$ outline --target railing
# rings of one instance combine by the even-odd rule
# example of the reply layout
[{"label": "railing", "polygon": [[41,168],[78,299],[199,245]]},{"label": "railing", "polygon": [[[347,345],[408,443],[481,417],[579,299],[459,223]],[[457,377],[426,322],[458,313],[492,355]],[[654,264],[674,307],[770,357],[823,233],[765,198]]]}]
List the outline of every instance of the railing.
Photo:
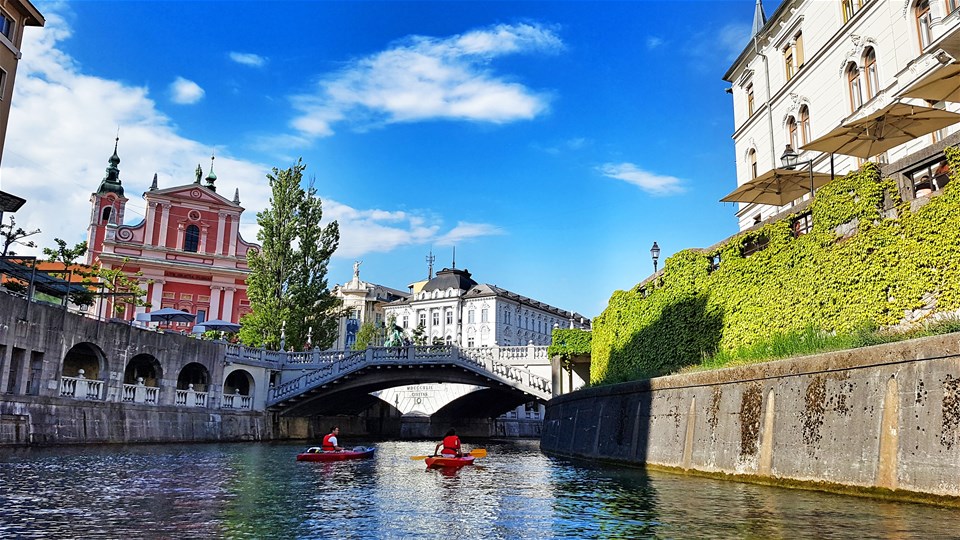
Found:
[{"label": "railing", "polygon": [[154,405],[158,404],[159,391],[159,387],[145,386],[142,377],[138,377],[137,384],[123,384],[122,401],[126,403],[142,403]]},{"label": "railing", "polygon": [[176,389],[176,399],[175,403],[177,406],[196,407],[206,407],[208,394],[207,392],[200,392],[193,390],[193,384],[189,384],[187,390]]},{"label": "railing", "polygon": [[[368,365],[414,364],[429,365],[452,363],[471,368],[475,371],[488,373],[502,380],[513,382],[515,386],[548,399],[552,391],[552,383],[549,379],[533,374],[526,366],[520,367],[509,362],[535,363],[536,359],[546,359],[546,347],[523,346],[519,347],[492,347],[462,349],[451,345],[436,345],[438,346],[380,347],[346,354],[338,360],[330,360],[299,376],[270,389],[269,402],[275,403],[328,383]],[[295,360],[286,364],[300,364],[306,366],[306,362]],[[311,360],[310,364],[318,364]]]},{"label": "railing", "polygon": [[264,349],[244,346],[237,344],[227,344],[225,354],[226,359],[235,360],[247,360],[269,362],[280,364],[283,360],[284,356],[291,353],[285,353],[278,351],[271,351]]},{"label": "railing", "polygon": [[84,370],[80,369],[77,377],[72,377],[62,376],[60,384],[60,396],[76,399],[100,400],[104,386],[103,381],[87,379],[84,376]]},{"label": "railing", "polygon": [[231,409],[252,409],[253,401],[252,396],[240,394],[238,389],[235,394],[224,394],[223,397],[222,408]]}]

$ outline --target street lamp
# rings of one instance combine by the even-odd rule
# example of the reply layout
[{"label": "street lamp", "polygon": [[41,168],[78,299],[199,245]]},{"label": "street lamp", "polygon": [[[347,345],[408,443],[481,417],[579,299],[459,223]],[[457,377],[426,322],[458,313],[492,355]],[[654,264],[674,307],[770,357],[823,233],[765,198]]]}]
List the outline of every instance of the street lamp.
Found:
[{"label": "street lamp", "polygon": [[783,168],[789,170],[795,170],[798,165],[807,166],[809,170],[810,182],[810,189],[811,197],[813,197],[814,191],[814,181],[813,160],[798,162],[799,155],[792,147],[789,142],[780,158]]},{"label": "street lamp", "polygon": [[660,249],[656,241],[655,241],[650,251],[654,267],[654,273],[658,272],[657,271],[657,266],[658,260],[660,253]]}]

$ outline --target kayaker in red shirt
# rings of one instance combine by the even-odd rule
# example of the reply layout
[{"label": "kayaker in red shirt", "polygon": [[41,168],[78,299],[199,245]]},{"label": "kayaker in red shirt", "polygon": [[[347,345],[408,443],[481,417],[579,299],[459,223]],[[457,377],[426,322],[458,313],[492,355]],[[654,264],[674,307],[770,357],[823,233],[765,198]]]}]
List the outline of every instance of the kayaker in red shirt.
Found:
[{"label": "kayaker in red shirt", "polygon": [[322,449],[326,452],[338,452],[343,451],[343,448],[338,445],[339,426],[333,426],[329,434],[325,435],[322,442]]},{"label": "kayaker in red shirt", "polygon": [[460,440],[453,428],[450,428],[442,441],[436,445],[434,453],[435,455],[440,454],[446,456],[462,457],[461,444]]}]

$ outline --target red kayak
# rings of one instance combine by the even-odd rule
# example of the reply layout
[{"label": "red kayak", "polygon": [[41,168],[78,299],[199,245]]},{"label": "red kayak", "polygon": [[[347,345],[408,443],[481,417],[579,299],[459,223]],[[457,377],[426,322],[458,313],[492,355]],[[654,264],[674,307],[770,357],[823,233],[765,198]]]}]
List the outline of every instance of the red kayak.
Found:
[{"label": "red kayak", "polygon": [[455,457],[435,456],[427,457],[425,461],[428,468],[460,467],[473,464],[475,456],[471,455],[465,455],[461,457]]},{"label": "red kayak", "polygon": [[296,458],[297,461],[307,461],[320,462],[341,461],[355,459],[368,458],[373,456],[375,448],[371,447],[357,447],[351,450],[345,450],[337,452],[327,452],[323,451],[318,447],[311,447],[305,452],[298,454]]}]

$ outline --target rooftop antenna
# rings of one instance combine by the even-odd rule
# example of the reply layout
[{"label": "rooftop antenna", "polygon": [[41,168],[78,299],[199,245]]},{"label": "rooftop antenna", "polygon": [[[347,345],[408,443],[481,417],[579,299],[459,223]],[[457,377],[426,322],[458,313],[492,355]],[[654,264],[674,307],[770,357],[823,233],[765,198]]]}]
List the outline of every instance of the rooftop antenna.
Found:
[{"label": "rooftop antenna", "polygon": [[455,252],[456,250],[454,245],[453,247],[453,254],[452,265],[452,269],[454,269],[456,268],[455,257]]},{"label": "rooftop antenna", "polygon": [[433,264],[436,258],[436,257],[432,255],[432,248],[426,258],[427,263],[428,261],[428,280],[433,278]]}]

